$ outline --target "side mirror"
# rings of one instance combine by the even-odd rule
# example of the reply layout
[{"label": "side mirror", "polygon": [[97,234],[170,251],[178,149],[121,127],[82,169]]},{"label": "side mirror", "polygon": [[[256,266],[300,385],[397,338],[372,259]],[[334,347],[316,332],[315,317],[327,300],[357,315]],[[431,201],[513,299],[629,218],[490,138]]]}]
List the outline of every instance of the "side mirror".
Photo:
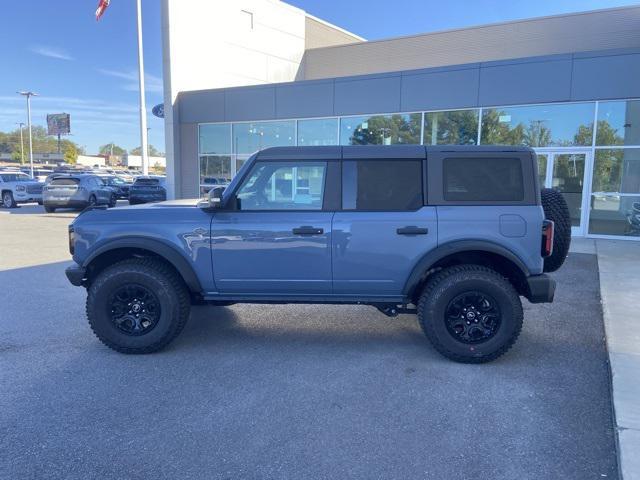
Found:
[{"label": "side mirror", "polygon": [[201,208],[212,209],[218,209],[222,208],[222,199],[225,188],[226,187],[218,186],[213,188],[208,192],[207,199],[199,204]]}]

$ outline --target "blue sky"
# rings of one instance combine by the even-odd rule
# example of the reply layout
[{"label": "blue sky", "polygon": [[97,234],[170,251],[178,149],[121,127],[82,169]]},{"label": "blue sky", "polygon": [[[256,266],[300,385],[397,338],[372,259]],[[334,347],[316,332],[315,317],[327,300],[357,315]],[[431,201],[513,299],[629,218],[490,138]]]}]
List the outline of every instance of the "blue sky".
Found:
[{"label": "blue sky", "polygon": [[[5,0],[1,8],[3,24],[0,34],[2,49],[2,67],[0,71],[0,130],[9,131],[26,118],[24,99],[15,94],[17,90],[30,89],[42,95],[33,100],[33,123],[44,125],[46,113],[68,112],[72,117],[72,140],[85,147],[88,153],[95,153],[99,145],[113,141],[129,149],[139,145],[135,5],[134,0],[113,0],[101,21],[97,23],[93,16],[98,0],[25,0],[17,2]],[[637,2],[625,0],[547,0],[543,1],[505,0],[420,0],[349,2],[346,9],[344,0],[290,0],[289,3],[371,40],[501,21],[632,4]],[[143,0],[145,57],[148,108],[162,101],[162,74],[159,0]],[[163,122],[149,114],[150,142],[164,152]]]}]

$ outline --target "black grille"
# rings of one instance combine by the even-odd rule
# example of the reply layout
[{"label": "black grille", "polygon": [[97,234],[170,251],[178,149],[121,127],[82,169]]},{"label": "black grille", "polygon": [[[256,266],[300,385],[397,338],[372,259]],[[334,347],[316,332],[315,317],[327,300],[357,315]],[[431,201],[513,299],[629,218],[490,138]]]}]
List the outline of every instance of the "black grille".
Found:
[{"label": "black grille", "polygon": [[26,188],[27,193],[32,194],[41,194],[43,190],[43,186],[40,184],[34,184],[32,185],[27,185]]}]

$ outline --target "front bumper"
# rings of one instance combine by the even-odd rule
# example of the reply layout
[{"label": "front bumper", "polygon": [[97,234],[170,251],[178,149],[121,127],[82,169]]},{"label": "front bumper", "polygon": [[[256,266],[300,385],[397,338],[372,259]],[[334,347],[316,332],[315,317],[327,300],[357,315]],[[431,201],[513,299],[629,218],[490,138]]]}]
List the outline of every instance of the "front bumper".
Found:
[{"label": "front bumper", "polygon": [[42,202],[42,194],[31,193],[19,192],[15,192],[14,197],[15,203],[19,203]]},{"label": "front bumper", "polygon": [[549,303],[553,302],[555,292],[556,284],[555,280],[545,274],[538,275],[534,275],[527,278],[528,293],[527,298],[531,303]]},{"label": "front bumper", "polygon": [[86,269],[76,264],[67,268],[65,271],[66,276],[72,285],[77,286],[82,286],[86,277]]}]

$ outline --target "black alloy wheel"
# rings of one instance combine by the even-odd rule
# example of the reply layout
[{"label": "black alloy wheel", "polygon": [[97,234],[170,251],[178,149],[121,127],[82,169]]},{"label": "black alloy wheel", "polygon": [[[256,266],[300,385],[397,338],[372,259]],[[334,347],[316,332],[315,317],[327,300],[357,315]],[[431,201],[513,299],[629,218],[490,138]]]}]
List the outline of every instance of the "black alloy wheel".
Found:
[{"label": "black alloy wheel", "polygon": [[490,295],[477,291],[469,291],[458,295],[448,303],[445,312],[448,332],[457,340],[466,344],[476,344],[484,342],[494,337],[500,327],[501,321],[501,313],[497,302]]},{"label": "black alloy wheel", "polygon": [[126,284],[115,290],[107,304],[112,322],[116,328],[127,335],[136,336],[143,335],[149,333],[157,324],[161,314],[160,302],[155,294],[144,286],[136,284]]}]

